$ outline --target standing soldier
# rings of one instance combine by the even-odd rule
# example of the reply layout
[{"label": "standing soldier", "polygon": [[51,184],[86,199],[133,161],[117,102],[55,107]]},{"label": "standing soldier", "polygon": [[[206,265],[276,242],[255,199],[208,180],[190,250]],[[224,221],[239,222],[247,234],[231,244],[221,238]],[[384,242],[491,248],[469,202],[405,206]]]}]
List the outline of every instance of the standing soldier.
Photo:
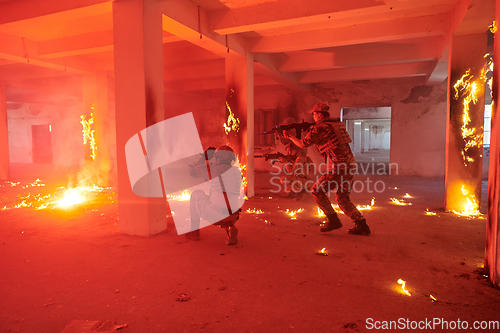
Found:
[{"label": "standing soldier", "polygon": [[337,117],[336,119],[330,118],[329,112],[329,106],[323,102],[319,102],[308,112],[313,114],[315,124],[311,126],[302,140],[285,131],[283,135],[291,140],[300,148],[304,148],[313,145],[317,147],[320,153],[324,156],[327,163],[331,165],[327,173],[321,176],[312,188],[312,195],[318,205],[327,217],[327,221],[320,229],[321,232],[326,232],[341,228],[342,224],[332,206],[327,194],[330,188],[334,188],[335,196],[338,204],[342,211],[354,221],[355,226],[346,232],[355,235],[369,235],[371,231],[365,219],[356,207],[351,201],[349,196],[356,167],[356,162],[350,148],[349,143],[352,141],[349,136],[343,123]]}]

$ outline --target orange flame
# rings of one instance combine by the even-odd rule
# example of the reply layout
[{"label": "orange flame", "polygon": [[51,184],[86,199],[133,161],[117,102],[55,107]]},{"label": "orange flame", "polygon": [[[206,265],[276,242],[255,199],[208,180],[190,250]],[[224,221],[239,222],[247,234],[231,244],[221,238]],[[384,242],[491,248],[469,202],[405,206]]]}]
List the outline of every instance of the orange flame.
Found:
[{"label": "orange flame", "polygon": [[405,200],[399,200],[395,198],[390,198],[390,199],[394,204],[403,206],[412,205],[412,203],[407,203],[403,201]]},{"label": "orange flame", "polygon": [[428,207],[426,210],[426,215],[432,215],[430,216],[437,215],[435,212],[432,212],[428,210]]},{"label": "orange flame", "polygon": [[[97,147],[96,144],[94,136],[94,131],[95,130],[91,129],[91,126],[94,122],[93,113],[90,113],[90,118],[91,119],[87,120],[85,115],[81,115],[81,119],[80,123],[82,124],[83,130],[82,128],[83,138],[83,144],[86,145],[88,140],[90,147],[92,151],[91,156],[93,160],[95,160]],[[93,105],[91,109],[94,109]]]},{"label": "orange flame", "polygon": [[399,284],[403,285],[401,287],[403,291],[406,295],[411,296],[411,293],[405,288],[406,284],[406,281],[402,280],[403,279],[398,279],[398,284]]},{"label": "orange flame", "polygon": [[226,100],[226,106],[229,112],[229,114],[227,122],[223,124],[225,130],[226,136],[232,130],[236,132],[240,131],[239,130],[239,126],[240,120],[234,116],[234,115],[228,102]]},{"label": "orange flame", "polygon": [[254,209],[247,209],[246,213],[247,211],[247,213],[256,214],[263,214],[264,212],[260,209],[252,208]]},{"label": "orange flame", "polygon": [[451,211],[457,215],[467,217],[481,217],[482,215],[480,211],[479,210],[479,204],[474,194],[471,194],[469,188],[467,188],[467,186],[463,184],[461,187],[461,191],[463,195],[466,199],[466,203],[461,211],[457,211],[453,210]]},{"label": "orange flame", "polygon": [[305,210],[302,208],[299,209],[295,211],[291,211],[287,209],[285,213],[291,217],[291,219],[296,219],[296,214],[301,212]]},{"label": "orange flame", "polygon": [[189,201],[190,199],[190,195],[188,191],[189,190],[184,190],[181,194],[177,195],[167,195],[167,200],[182,201]]},{"label": "orange flame", "polygon": [[469,162],[474,162],[474,159],[469,154],[469,150],[474,147],[481,147],[482,145],[483,134],[476,134],[476,128],[470,126],[471,121],[469,112],[471,103],[476,103],[479,97],[484,91],[483,86],[487,79],[486,74],[493,65],[492,63],[484,66],[480,73],[480,77],[476,80],[473,80],[473,76],[470,74],[470,70],[467,70],[463,76],[454,84],[455,94],[455,98],[459,98],[462,94],[463,98],[463,110],[462,119],[463,125],[461,126],[462,138],[464,139],[465,145],[461,152],[465,166],[467,166]]}]

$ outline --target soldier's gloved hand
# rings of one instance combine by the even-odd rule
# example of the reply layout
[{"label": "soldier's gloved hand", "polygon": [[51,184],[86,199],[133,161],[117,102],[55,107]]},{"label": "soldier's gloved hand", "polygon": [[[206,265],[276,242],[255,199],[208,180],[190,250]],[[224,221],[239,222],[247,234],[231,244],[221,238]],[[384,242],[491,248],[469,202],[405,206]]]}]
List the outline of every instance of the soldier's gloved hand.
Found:
[{"label": "soldier's gloved hand", "polygon": [[204,151],[206,152],[204,152],[208,159],[209,160],[211,160],[213,158],[216,148],[214,147],[209,147],[209,148]]}]

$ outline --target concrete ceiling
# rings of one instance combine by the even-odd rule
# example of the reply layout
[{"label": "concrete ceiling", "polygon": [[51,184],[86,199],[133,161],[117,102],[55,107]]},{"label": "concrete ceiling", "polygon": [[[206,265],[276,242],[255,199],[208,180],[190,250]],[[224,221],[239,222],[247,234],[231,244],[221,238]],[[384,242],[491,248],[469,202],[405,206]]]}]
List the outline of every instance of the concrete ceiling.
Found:
[{"label": "concrete ceiling", "polygon": [[[194,91],[224,88],[224,59],[251,52],[255,58],[255,86],[281,85],[294,90],[309,91],[317,84],[358,81],[399,80],[421,79],[422,84],[439,84],[447,77],[447,47],[451,35],[485,32],[494,19],[494,0],[352,0],[344,1],[309,0],[162,0],[164,47],[164,73],[166,89],[181,89]],[[112,1],[100,0],[0,0],[0,81],[8,85],[12,80],[18,88],[24,83],[98,71],[113,71],[113,42]],[[32,89],[33,83],[26,84]]]}]

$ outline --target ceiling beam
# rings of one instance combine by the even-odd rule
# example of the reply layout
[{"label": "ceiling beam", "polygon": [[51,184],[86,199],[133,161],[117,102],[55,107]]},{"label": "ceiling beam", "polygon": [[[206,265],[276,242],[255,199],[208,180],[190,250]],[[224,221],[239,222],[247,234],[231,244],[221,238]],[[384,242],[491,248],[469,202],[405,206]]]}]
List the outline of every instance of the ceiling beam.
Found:
[{"label": "ceiling beam", "polygon": [[376,42],[380,42],[410,38],[424,37],[449,34],[451,27],[451,14],[440,14],[428,16],[368,23],[359,25],[341,27],[329,29],[299,32],[276,36],[260,37],[249,40],[247,44],[250,52],[261,52],[272,53],[287,52],[308,49],[313,49]]},{"label": "ceiling beam", "polygon": [[426,38],[422,42],[411,44],[388,43],[366,44],[351,46],[334,48],[331,52],[311,51],[298,52],[291,54],[289,59],[278,69],[282,72],[290,72],[316,70],[324,69],[381,64],[435,60],[440,58],[444,48],[444,38],[440,37]]},{"label": "ceiling beam", "polygon": [[226,9],[209,12],[209,28],[219,34],[230,34],[271,29],[295,29],[299,27],[307,30],[341,26],[359,24],[401,18],[424,16],[440,13],[448,13],[453,11],[456,5],[456,0],[435,0],[399,1],[389,4],[385,1],[335,1],[313,0],[309,1],[295,0],[283,0],[274,2],[269,2],[257,5],[231,9]]},{"label": "ceiling beam", "polygon": [[38,52],[37,43],[27,39],[6,34],[0,32],[0,59],[10,60],[19,63],[29,64],[52,69],[80,74],[94,71],[94,66],[88,60],[82,59],[71,59],[49,60],[39,57]]},{"label": "ceiling beam", "polygon": [[106,31],[93,32],[74,36],[66,37],[38,42],[38,55],[45,58],[54,58],[70,56],[100,52],[113,50],[113,30],[108,30]]},{"label": "ceiling beam", "polygon": [[221,56],[225,58],[238,55],[246,55],[245,42],[240,36],[223,36],[209,31],[206,24],[207,20],[205,11],[190,1],[186,0],[171,0],[162,3],[163,23],[163,30]]},{"label": "ceiling beam", "polygon": [[299,76],[295,73],[281,73],[276,67],[276,58],[271,55],[265,54],[254,54],[254,68],[255,72],[268,77],[278,83],[283,85],[285,87],[297,91],[308,92],[312,90],[312,86],[308,84],[304,84],[299,81]]},{"label": "ceiling beam", "polygon": [[437,60],[435,61],[421,62],[372,66],[349,68],[335,69],[323,71],[314,71],[306,72],[300,81],[301,83],[324,82],[339,82],[344,81],[367,80],[383,79],[405,77],[426,76],[430,74],[437,64]]},{"label": "ceiling beam", "polygon": [[213,60],[196,63],[191,63],[183,66],[167,67],[164,68],[164,80],[169,81],[190,80],[203,79],[217,77],[224,77],[225,73],[225,59],[216,59],[218,60]]},{"label": "ceiling beam", "polygon": [[[245,39],[237,35],[220,35],[209,30],[207,26],[207,13],[202,9],[190,1],[182,0],[171,0],[166,2],[162,2],[163,24],[163,29],[194,44],[225,58],[237,56],[246,56],[247,52]],[[294,76],[280,73],[276,69],[268,57],[256,57],[255,70],[292,89],[304,91],[310,89],[303,85],[299,84]]]},{"label": "ceiling beam", "polygon": [[339,1],[309,0],[306,2],[302,0],[280,0],[282,1],[271,2],[238,8],[213,11],[209,13],[209,29],[219,34],[232,34],[257,30],[269,29],[273,29],[281,27],[286,27],[298,24],[315,23],[323,21],[331,21],[333,16],[339,14],[353,16],[356,12],[359,16],[361,10],[374,7],[380,7],[387,8],[384,4],[377,0]]},{"label": "ceiling beam", "polygon": [[[25,80],[38,79],[45,78],[56,77],[66,74],[63,72],[45,67],[43,67],[32,65],[21,64],[17,63],[12,65],[4,66],[0,67],[0,81],[9,82],[13,80],[18,80],[20,81]],[[71,73],[67,72],[65,73],[68,75]]]},{"label": "ceiling beam", "polygon": [[17,0],[0,4],[0,25],[18,21],[30,19],[42,16],[65,12],[64,15],[70,15],[69,11],[77,10],[84,7],[93,6],[90,9],[94,14],[105,10],[110,13],[111,4],[111,0],[44,0]]},{"label": "ceiling beam", "polygon": [[[220,90],[224,91],[225,87],[225,78],[214,78],[212,79],[205,79],[193,81],[188,81],[183,83],[183,91],[191,91],[214,90]],[[254,79],[254,87],[269,86],[278,86],[277,82],[265,76],[257,75]]]}]

